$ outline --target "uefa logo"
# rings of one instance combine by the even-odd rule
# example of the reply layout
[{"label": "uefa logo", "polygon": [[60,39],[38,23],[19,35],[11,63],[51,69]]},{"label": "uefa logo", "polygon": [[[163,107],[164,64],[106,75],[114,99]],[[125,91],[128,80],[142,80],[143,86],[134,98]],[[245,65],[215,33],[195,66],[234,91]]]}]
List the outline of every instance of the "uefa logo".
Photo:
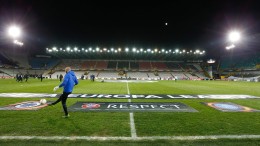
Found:
[{"label": "uefa logo", "polygon": [[83,109],[96,109],[100,107],[100,104],[92,103],[82,103],[84,104],[80,107]]},{"label": "uefa logo", "polygon": [[48,105],[43,105],[38,101],[25,101],[27,102],[22,102],[9,105],[3,108],[6,110],[37,110],[41,108],[45,107]]}]

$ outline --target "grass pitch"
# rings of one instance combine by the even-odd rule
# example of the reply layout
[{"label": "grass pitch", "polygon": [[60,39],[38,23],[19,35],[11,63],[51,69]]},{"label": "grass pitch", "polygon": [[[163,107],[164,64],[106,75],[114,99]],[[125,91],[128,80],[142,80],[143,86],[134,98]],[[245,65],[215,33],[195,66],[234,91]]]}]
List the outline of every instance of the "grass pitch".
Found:
[{"label": "grass pitch", "polygon": [[[260,135],[260,113],[222,112],[203,105],[201,102],[211,102],[215,101],[224,102],[231,102],[256,109],[260,109],[260,99],[230,99],[226,100],[206,99],[132,99],[132,102],[181,102],[200,111],[196,113],[190,113],[136,112],[134,114],[134,118],[137,136],[174,136],[219,135]],[[109,137],[114,136],[118,136],[131,137],[129,122],[129,113],[122,112],[70,112],[71,117],[67,119],[60,118],[63,114],[61,103],[52,107],[48,107],[35,111],[0,111],[0,136],[19,136],[23,135],[34,136],[105,136]],[[253,82],[239,82],[217,81],[161,81],[153,83],[128,83],[129,91],[132,94],[238,94],[260,96],[260,84]],[[30,79],[28,82],[18,83],[13,79],[0,80],[0,93],[52,93],[53,88],[60,83],[58,80],[43,80],[43,83],[36,79]],[[80,81],[72,93],[105,94],[128,94],[127,83],[91,82],[87,80]],[[127,102],[127,99],[85,99],[75,98],[77,99],[68,98],[68,107],[78,101],[101,102]],[[18,102],[33,100],[40,100],[40,98],[0,98],[0,107]],[[234,140],[221,140],[213,143],[225,144],[234,144]],[[173,142],[157,141],[156,144],[185,144],[185,142]],[[259,140],[249,140],[241,141],[241,143],[254,144]],[[205,141],[198,141],[189,143],[193,145],[205,143]],[[134,145],[138,144],[142,145],[143,143],[125,142]],[[93,142],[94,145],[102,145],[102,142]],[[120,145],[116,142],[111,142],[111,145]],[[206,140],[206,145],[211,143],[211,140]],[[0,142],[8,144],[9,140]],[[52,98],[47,98],[47,100],[56,100]],[[58,93],[63,92],[59,88]],[[144,141],[145,144],[150,143]]]}]

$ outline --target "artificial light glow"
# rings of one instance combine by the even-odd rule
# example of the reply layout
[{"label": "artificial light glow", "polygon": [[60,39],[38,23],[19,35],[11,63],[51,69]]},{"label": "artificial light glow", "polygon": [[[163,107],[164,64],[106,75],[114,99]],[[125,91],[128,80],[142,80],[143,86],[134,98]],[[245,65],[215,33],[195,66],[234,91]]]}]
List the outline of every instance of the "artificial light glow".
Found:
[{"label": "artificial light glow", "polygon": [[228,37],[229,39],[229,41],[234,42],[236,42],[240,40],[240,36],[241,37],[239,32],[235,31],[231,32],[230,32]]},{"label": "artificial light glow", "polygon": [[11,37],[16,38],[20,36],[21,35],[21,31],[20,28],[19,28],[16,26],[11,26],[8,30],[9,37],[10,35]]},{"label": "artificial light glow", "polygon": [[235,48],[235,45],[233,44],[231,45],[226,47],[227,50]]},{"label": "artificial light glow", "polygon": [[211,59],[210,59],[206,62],[210,64],[212,63],[215,63],[215,60]]},{"label": "artificial light glow", "polygon": [[20,46],[23,46],[23,43],[17,40],[13,40],[15,41],[13,43]]},{"label": "artificial light glow", "polygon": [[129,48],[125,48],[125,51],[128,52],[129,50]]}]

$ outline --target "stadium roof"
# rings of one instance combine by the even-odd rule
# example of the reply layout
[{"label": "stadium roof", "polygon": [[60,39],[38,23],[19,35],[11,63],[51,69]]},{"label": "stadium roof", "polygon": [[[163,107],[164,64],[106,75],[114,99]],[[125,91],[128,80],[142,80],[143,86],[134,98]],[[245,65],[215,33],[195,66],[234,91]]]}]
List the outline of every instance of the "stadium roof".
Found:
[{"label": "stadium roof", "polygon": [[[100,45],[107,46],[117,45],[118,46],[137,46],[160,47],[187,48],[202,48],[214,55],[221,50],[225,50],[227,32],[232,29],[238,29],[246,35],[256,36],[254,34],[260,31],[259,24],[260,9],[258,7],[260,3],[256,0],[243,1],[237,0],[220,0],[194,1],[188,0],[144,2],[131,0],[132,1],[104,1],[100,2],[90,1],[70,1],[36,0],[18,0],[10,1],[6,0],[1,2],[1,13],[0,20],[2,28],[11,23],[16,23],[20,25],[25,33],[23,37],[25,44],[44,49],[47,47],[56,45],[65,46],[71,45],[92,46]],[[243,46],[249,47],[248,43]]]}]

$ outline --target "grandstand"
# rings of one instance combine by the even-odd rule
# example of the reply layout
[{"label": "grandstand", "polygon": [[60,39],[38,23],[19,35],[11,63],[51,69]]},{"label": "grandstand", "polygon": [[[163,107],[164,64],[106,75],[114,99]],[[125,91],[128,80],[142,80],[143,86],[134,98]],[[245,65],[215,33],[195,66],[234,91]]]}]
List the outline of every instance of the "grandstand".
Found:
[{"label": "grandstand", "polygon": [[[130,51],[126,57],[124,53],[118,54],[120,57],[124,56],[124,59],[117,59],[118,56],[109,56],[112,58],[104,60],[99,58],[104,56],[106,54],[96,56],[96,58],[89,59],[82,56],[75,60],[75,55],[70,58],[66,57],[66,59],[63,58],[64,52],[60,55],[56,52],[55,55],[48,51],[42,55],[35,55],[23,53],[21,59],[17,58],[15,63],[12,58],[12,52],[5,51],[0,53],[0,66],[1,76],[4,78],[15,77],[16,74],[30,74],[30,76],[38,76],[42,73],[44,77],[54,79],[57,75],[62,74],[64,75],[64,68],[69,65],[75,72],[79,79],[84,74],[84,79],[88,79],[90,74],[94,74],[99,79],[120,79],[124,77],[118,73],[121,71],[127,71],[125,77],[139,80],[172,80],[175,76],[182,80],[203,80],[213,78],[219,78],[224,75],[227,79],[228,76],[247,77],[255,77],[260,75],[259,66],[260,59],[257,54],[252,53],[244,54],[242,58],[238,53],[230,57],[229,55],[223,56],[214,64],[208,64],[203,60],[203,56],[191,58],[191,55],[187,56],[179,56],[175,58],[169,58],[168,54],[165,54],[166,60],[161,60],[159,55],[157,59],[156,57],[148,54],[147,53],[143,59],[132,58]],[[210,73],[207,69],[211,66],[213,69]],[[214,77],[210,75],[213,72]],[[92,54],[93,57],[96,54]],[[29,57],[22,57],[27,56]]]},{"label": "grandstand", "polygon": [[[196,79],[192,73],[195,72],[196,67],[191,64],[190,67],[193,67],[193,72],[190,71],[190,69],[184,69],[184,67],[187,67],[185,61],[161,61],[151,60],[152,58],[148,60],[132,60],[132,56],[125,58],[130,60],[116,60],[112,58],[108,60],[92,59],[86,59],[83,57],[77,59],[71,58],[65,59],[61,57],[66,54],[63,53],[60,57],[57,53],[54,55],[47,51],[47,54],[33,56],[29,54],[25,54],[24,56],[32,56],[30,57],[25,57],[16,64],[12,64],[11,59],[7,59],[1,54],[1,64],[2,64],[0,69],[3,76],[13,77],[17,74],[30,74],[36,76],[42,75],[46,78],[56,79],[57,75],[64,75],[64,71],[63,71],[66,66],[69,66],[75,71],[77,78],[80,78],[83,74],[85,79],[88,79],[90,74],[94,74],[98,79],[124,79],[151,80],[170,80],[174,78],[174,76],[178,76],[179,79]],[[204,76],[202,71],[196,70],[197,76],[198,77],[203,79]],[[127,71],[125,76],[120,75],[120,71]],[[11,65],[8,68],[6,64]],[[7,56],[11,56],[7,52]]]}]

